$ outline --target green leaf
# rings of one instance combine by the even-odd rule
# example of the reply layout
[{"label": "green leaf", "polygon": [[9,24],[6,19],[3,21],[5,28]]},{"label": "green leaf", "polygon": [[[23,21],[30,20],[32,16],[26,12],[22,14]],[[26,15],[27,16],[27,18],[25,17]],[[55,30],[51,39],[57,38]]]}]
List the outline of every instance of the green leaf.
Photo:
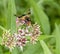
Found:
[{"label": "green leaf", "polygon": [[53,38],[55,36],[51,35],[42,35],[38,37],[38,40],[44,40],[49,38]]},{"label": "green leaf", "polygon": [[46,44],[43,40],[40,40],[40,43],[44,51],[44,54],[52,54],[52,53]]},{"label": "green leaf", "polygon": [[36,43],[38,44],[34,44],[28,43],[25,48],[23,52],[23,54],[43,54],[43,50],[39,42]]},{"label": "green leaf", "polygon": [[3,54],[2,46],[0,46],[0,54]]},{"label": "green leaf", "polygon": [[12,51],[11,54],[22,54],[22,52],[19,47],[15,47]]},{"label": "green leaf", "polygon": [[15,1],[16,0],[8,0],[8,7],[7,11],[8,9],[7,14],[7,25],[8,29],[12,29],[11,30],[12,35],[15,31],[16,33],[16,17],[13,15],[16,14]]},{"label": "green leaf", "polygon": [[34,0],[29,0],[29,2],[32,7],[34,14],[35,18],[34,18],[36,22],[40,25],[41,25],[42,30],[44,33],[45,34],[50,34],[50,26],[48,17],[44,12],[42,9],[43,8],[39,8],[41,7],[37,5]]},{"label": "green leaf", "polygon": [[[55,36],[53,35],[41,35],[36,39],[39,40],[44,40],[49,38],[53,38]],[[30,36],[25,37],[30,40]]]},{"label": "green leaf", "polygon": [[23,52],[20,50],[20,47],[15,47],[11,53],[14,54],[43,54],[43,50],[39,42],[36,43],[38,44],[35,44],[27,43],[25,47],[24,45]]},{"label": "green leaf", "polygon": [[2,44],[2,37],[0,37],[0,44]]},{"label": "green leaf", "polygon": [[56,28],[54,36],[55,36],[56,42],[56,54],[60,54],[60,28],[56,25],[58,24],[55,24],[55,28]]},{"label": "green leaf", "polygon": [[4,27],[0,26],[0,29],[4,31],[7,31]]}]

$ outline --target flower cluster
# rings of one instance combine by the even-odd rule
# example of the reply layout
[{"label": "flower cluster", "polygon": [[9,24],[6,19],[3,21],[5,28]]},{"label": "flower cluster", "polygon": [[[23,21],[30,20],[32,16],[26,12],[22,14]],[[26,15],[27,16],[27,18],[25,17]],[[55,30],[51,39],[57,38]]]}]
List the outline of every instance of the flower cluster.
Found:
[{"label": "flower cluster", "polygon": [[26,37],[29,36],[30,36],[30,42],[34,44],[36,43],[38,35],[39,37],[42,32],[40,30],[40,26],[36,23],[32,25],[28,26],[25,24],[24,20],[20,21],[19,20],[18,18],[16,21],[17,26],[18,24],[17,29],[17,33],[11,34],[10,35],[10,31],[3,32],[3,40],[2,38],[3,42],[3,45],[7,46],[9,49],[12,49],[16,46],[22,47],[25,46],[26,43],[29,42]]},{"label": "flower cluster", "polygon": [[15,38],[10,34],[10,30],[6,31],[4,31],[2,37],[3,35],[2,41],[2,45],[4,45],[10,49],[10,50],[14,48],[15,46],[15,40],[14,42]]}]

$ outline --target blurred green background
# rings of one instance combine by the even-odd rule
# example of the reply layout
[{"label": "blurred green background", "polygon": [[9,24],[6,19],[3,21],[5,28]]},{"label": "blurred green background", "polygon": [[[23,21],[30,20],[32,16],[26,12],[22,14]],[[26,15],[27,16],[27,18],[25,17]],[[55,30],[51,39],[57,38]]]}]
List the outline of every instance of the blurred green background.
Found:
[{"label": "blurred green background", "polygon": [[[11,9],[14,5],[16,9],[16,13],[13,14],[22,15],[24,12],[27,12],[28,9],[31,9],[32,14],[31,14],[31,19],[33,24],[34,22],[39,21],[37,20],[39,17],[36,18],[34,21],[34,16],[36,15],[37,16],[36,13],[38,14],[38,17],[40,13],[40,16],[41,16],[41,15],[43,16],[43,17],[40,17],[41,19],[40,20],[42,19],[42,21],[40,21],[44,23],[44,21],[46,21],[46,20],[43,20],[44,19],[44,16],[46,15],[48,17],[48,20],[49,20],[49,25],[50,25],[50,31],[49,31],[50,32],[48,36],[48,33],[46,34],[48,37],[49,35],[52,35],[54,32],[55,31],[55,22],[58,26],[60,25],[60,0],[34,0],[34,2],[32,0],[30,1],[30,0],[10,0],[11,1],[11,4],[8,2],[8,0],[0,0],[0,25],[7,29],[7,27],[6,26],[8,22],[7,21],[11,20],[9,18],[11,17],[11,15],[7,16],[8,15],[8,12],[9,12],[9,14],[12,14],[9,11],[11,11]],[[12,54],[44,54],[42,52],[43,50],[41,46],[39,46],[39,41],[38,44],[35,45],[33,46],[31,44],[27,44],[27,46],[24,48],[25,51],[24,51],[24,53],[21,52],[17,46],[17,49],[15,48],[15,50],[13,50]],[[55,53],[57,51],[55,49],[56,48],[56,43],[55,43],[56,41],[55,38],[49,38],[49,39],[44,40],[46,43],[48,47],[51,50],[52,54],[57,54]],[[11,54],[11,53],[8,48],[5,47],[0,45],[0,54]],[[2,30],[0,29],[0,36],[2,36]],[[43,13],[41,12],[38,13],[38,10],[40,10],[43,11]],[[47,26],[48,24],[46,23],[46,24],[44,24],[44,26],[43,26],[44,29],[44,26]],[[38,5],[40,9],[38,9],[38,7],[36,7]],[[45,28],[47,28],[46,30],[48,32],[47,30],[49,28],[45,27]],[[14,8],[13,8],[13,12],[14,12]],[[8,16],[8,20],[6,20]],[[35,6],[35,4],[38,4]],[[45,15],[42,15],[44,13]],[[42,34],[45,35],[45,33]],[[8,5],[9,3],[10,5]],[[29,48],[32,47],[32,48]],[[34,3],[34,2],[36,2]],[[12,7],[11,6],[12,5]],[[35,10],[34,9],[35,8]],[[43,30],[42,31],[43,32]],[[33,6],[34,6],[34,7]],[[10,7],[10,8],[9,7]],[[33,10],[32,10],[33,9]],[[37,11],[36,11],[37,10]],[[43,18],[43,19],[42,18]],[[35,21],[36,20],[36,21]],[[38,22],[39,23],[39,22]],[[9,25],[8,25],[9,26]],[[59,27],[60,28],[60,27]],[[33,51],[32,50],[33,50]],[[50,54],[51,54],[51,53]]]}]

